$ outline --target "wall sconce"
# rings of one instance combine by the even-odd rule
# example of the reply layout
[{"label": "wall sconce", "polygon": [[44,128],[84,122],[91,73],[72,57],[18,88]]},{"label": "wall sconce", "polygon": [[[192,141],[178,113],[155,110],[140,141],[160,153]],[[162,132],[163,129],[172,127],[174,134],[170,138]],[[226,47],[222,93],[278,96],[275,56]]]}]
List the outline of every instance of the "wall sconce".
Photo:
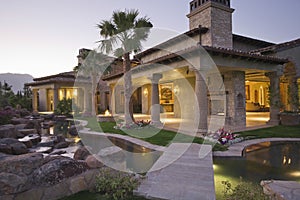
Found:
[{"label": "wall sconce", "polygon": [[144,96],[147,97],[148,95],[148,89],[146,87],[143,92]]},{"label": "wall sconce", "polygon": [[178,95],[180,91],[179,87],[177,86],[179,85],[176,85],[173,90],[175,95]]}]

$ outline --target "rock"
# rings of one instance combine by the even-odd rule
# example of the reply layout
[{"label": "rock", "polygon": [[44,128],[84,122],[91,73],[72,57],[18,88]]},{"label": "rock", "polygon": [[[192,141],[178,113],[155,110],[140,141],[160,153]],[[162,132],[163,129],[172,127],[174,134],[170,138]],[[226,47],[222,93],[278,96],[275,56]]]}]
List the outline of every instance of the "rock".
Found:
[{"label": "rock", "polygon": [[39,135],[40,133],[41,135],[41,126],[40,124],[42,120],[40,119],[35,119],[33,120],[29,120],[29,121],[24,128],[27,129],[35,129]]},{"label": "rock", "polygon": [[10,124],[6,125],[4,125],[0,126],[0,139],[3,138],[17,138],[17,131],[14,125]]},{"label": "rock", "polygon": [[86,147],[82,146],[83,147],[79,147],[75,152],[74,155],[74,159],[77,160],[85,160],[90,154],[90,153],[87,149]]},{"label": "rock", "polygon": [[68,133],[73,136],[77,136],[78,135],[77,128],[75,125],[71,125],[69,129],[68,128]]},{"label": "rock", "polygon": [[20,139],[17,139],[21,142],[27,146],[27,148],[31,148],[31,147],[36,145],[41,141],[41,137],[37,134],[30,134],[32,135],[28,135]]},{"label": "rock", "polygon": [[13,118],[12,120],[11,118],[11,123],[14,125],[23,124],[27,124],[29,121],[29,119],[21,118]]},{"label": "rock", "polygon": [[47,154],[52,152],[52,147],[38,147],[30,150],[33,152],[40,153],[47,153]]},{"label": "rock", "polygon": [[57,149],[55,150],[54,151],[49,154],[51,155],[59,155],[67,153],[67,152],[68,151],[64,150]]},{"label": "rock", "polygon": [[18,124],[16,125],[15,126],[16,130],[25,129],[23,128],[27,125],[25,124]]},{"label": "rock", "polygon": [[3,138],[5,139],[0,139],[0,152],[8,154],[13,154],[18,155],[28,153],[28,149],[27,149],[26,145],[25,145],[17,140],[18,139],[10,138]]},{"label": "rock", "polygon": [[57,135],[55,141],[56,143],[65,142],[65,137],[62,135]]},{"label": "rock", "polygon": [[18,132],[19,132],[25,136],[32,134],[37,134],[37,130],[35,129],[19,129]]},{"label": "rock", "polygon": [[25,144],[24,144],[20,142],[16,143],[14,143],[10,145],[12,149],[12,154],[17,155],[25,154],[29,152],[29,151]]},{"label": "rock", "polygon": [[67,148],[68,147],[70,143],[66,142],[60,142],[54,146],[54,149],[58,149]]},{"label": "rock", "polygon": [[2,195],[13,194],[22,192],[30,188],[32,186],[28,183],[28,179],[26,175],[18,175],[10,173],[2,172],[0,174],[0,195]]},{"label": "rock", "polygon": [[95,156],[91,155],[89,155],[86,159],[85,161],[87,164],[89,168],[94,169],[103,167],[103,163],[100,162]]},{"label": "rock", "polygon": [[67,157],[59,156],[55,156],[57,157],[46,157],[42,166],[34,171],[31,177],[35,177],[33,181],[35,185],[42,186],[47,186],[54,185],[61,182],[63,179],[74,176],[80,174],[88,169],[88,167],[85,162],[80,162]]},{"label": "rock", "polygon": [[28,175],[41,166],[43,162],[43,155],[39,153],[27,153],[29,154],[25,154],[16,156],[10,156],[0,160],[0,172],[4,172],[18,174],[24,174]]},{"label": "rock", "polygon": [[88,190],[88,186],[86,182],[84,177],[82,176],[78,177],[77,177],[71,180],[70,181],[70,189],[73,194],[75,194],[81,191],[85,191]]}]

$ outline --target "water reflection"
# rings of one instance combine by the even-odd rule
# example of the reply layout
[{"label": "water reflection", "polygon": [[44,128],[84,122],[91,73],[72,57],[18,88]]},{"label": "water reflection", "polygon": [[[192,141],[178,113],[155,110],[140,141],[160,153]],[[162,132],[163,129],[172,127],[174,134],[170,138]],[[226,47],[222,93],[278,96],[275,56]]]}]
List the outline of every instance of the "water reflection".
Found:
[{"label": "water reflection", "polygon": [[241,177],[246,180],[257,182],[259,183],[261,180],[270,179],[291,180],[300,181],[300,153],[299,142],[280,143],[276,142],[271,142],[268,148],[257,149],[254,151],[250,151],[242,158],[214,158],[214,165],[218,166],[215,172],[216,176],[220,175],[227,176],[233,178],[237,178]]}]

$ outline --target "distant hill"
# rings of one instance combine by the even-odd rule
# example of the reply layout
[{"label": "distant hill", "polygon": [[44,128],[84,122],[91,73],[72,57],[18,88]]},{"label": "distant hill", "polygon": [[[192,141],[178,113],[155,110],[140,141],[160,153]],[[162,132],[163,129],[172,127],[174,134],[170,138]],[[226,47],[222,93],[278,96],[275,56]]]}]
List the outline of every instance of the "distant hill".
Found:
[{"label": "distant hill", "polygon": [[25,83],[32,82],[34,77],[28,74],[24,74],[6,73],[0,73],[0,80],[3,84],[4,81],[8,83],[8,85],[11,85],[12,87],[12,91],[15,93],[17,93],[17,91],[23,90],[24,86]]}]

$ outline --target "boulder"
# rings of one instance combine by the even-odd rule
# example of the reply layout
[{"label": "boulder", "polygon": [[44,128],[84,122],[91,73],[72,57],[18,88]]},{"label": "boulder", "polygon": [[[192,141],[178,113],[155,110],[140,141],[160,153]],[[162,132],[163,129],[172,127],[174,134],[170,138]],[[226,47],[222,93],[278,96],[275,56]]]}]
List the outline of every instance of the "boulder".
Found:
[{"label": "boulder", "polygon": [[0,160],[0,172],[12,173],[17,174],[24,174],[28,175],[38,168],[43,164],[43,154],[37,153],[27,153],[29,154],[25,154],[16,156],[10,156]]},{"label": "boulder", "polygon": [[5,139],[0,139],[0,152],[8,154],[13,154],[18,155],[28,153],[28,150],[25,144],[22,143],[16,139],[12,138],[3,138]]},{"label": "boulder", "polygon": [[61,182],[63,179],[71,177],[80,174],[88,169],[88,165],[84,162],[80,162],[67,157],[59,156],[55,156],[57,157],[46,157],[42,166],[34,171],[32,175],[33,179],[33,183],[38,186],[47,186],[54,185]]},{"label": "boulder", "polygon": [[27,124],[29,121],[29,119],[21,118],[13,118],[12,120],[11,118],[11,123],[14,125],[23,124]]},{"label": "boulder", "polygon": [[75,125],[71,125],[69,129],[68,128],[68,133],[73,136],[77,136],[78,135],[77,128]]},{"label": "boulder", "polygon": [[103,163],[102,163],[93,155],[89,155],[86,159],[85,161],[87,164],[89,168],[94,169],[103,167]]},{"label": "boulder", "polygon": [[70,143],[66,142],[61,142],[57,143],[54,147],[54,149],[58,149],[67,148],[68,147]]},{"label": "boulder", "polygon": [[20,129],[17,131],[25,136],[35,134],[37,134],[37,130],[35,129]]},{"label": "boulder", "polygon": [[20,139],[17,139],[21,142],[27,146],[27,148],[31,148],[31,147],[36,145],[41,141],[41,137],[37,134],[31,134],[29,135],[28,135]]},{"label": "boulder", "polygon": [[75,151],[73,159],[74,158],[76,160],[86,160],[86,159],[90,154],[90,153],[87,149],[87,148],[83,146],[81,147],[80,147]]},{"label": "boulder", "polygon": [[18,124],[16,125],[15,126],[16,130],[25,129],[23,128],[27,125],[25,124]]},{"label": "boulder", "polygon": [[41,135],[41,124],[40,126],[41,120],[35,119],[37,120],[29,120],[29,121],[24,128],[25,129],[35,129],[39,135],[40,133]]},{"label": "boulder", "polygon": [[0,195],[5,195],[19,193],[24,191],[30,188],[31,186],[29,182],[28,184],[28,177],[25,175],[18,175],[11,173],[1,172],[0,175]]},{"label": "boulder", "polygon": [[10,124],[6,125],[4,125],[0,126],[0,139],[3,138],[17,138],[17,131],[14,125]]}]

